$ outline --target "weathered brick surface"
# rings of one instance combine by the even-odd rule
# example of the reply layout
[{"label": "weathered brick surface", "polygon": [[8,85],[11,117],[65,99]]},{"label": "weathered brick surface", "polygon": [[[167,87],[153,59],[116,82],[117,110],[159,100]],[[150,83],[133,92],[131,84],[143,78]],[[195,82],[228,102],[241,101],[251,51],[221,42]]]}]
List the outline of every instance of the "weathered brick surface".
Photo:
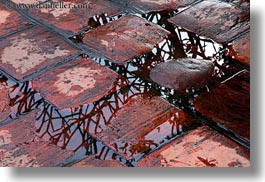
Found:
[{"label": "weathered brick surface", "polygon": [[235,36],[245,31],[250,28],[249,19],[249,12],[245,12],[245,11],[231,4],[222,1],[214,0],[206,0],[201,2],[182,12],[174,17],[172,17],[169,21],[178,26],[182,27],[200,35],[211,38],[220,43],[226,42],[230,40]]},{"label": "weathered brick surface", "polygon": [[[71,34],[76,33],[83,29],[88,28],[88,20],[95,15],[104,13],[110,15],[108,16],[113,16],[121,13],[121,8],[114,4],[108,1],[100,0],[73,0],[71,1],[63,1],[66,8],[58,8],[52,9],[54,8],[43,9],[45,8],[39,9],[30,9],[29,12],[32,16],[36,17],[47,23],[52,25],[58,28],[62,31],[69,31]],[[52,2],[47,2],[47,4],[54,3],[59,1],[50,1]],[[74,8],[74,6],[79,6],[79,8]]]},{"label": "weathered brick surface", "polygon": [[95,157],[95,155],[94,155],[92,156],[91,156],[71,166],[71,167],[84,168],[100,168],[104,167],[117,168],[121,168],[126,167],[126,166],[115,160],[100,160]]},{"label": "weathered brick surface", "polygon": [[249,80],[250,82],[249,72],[246,71],[231,79],[214,89],[209,93],[203,93],[196,99],[195,104],[196,109],[204,115],[223,125],[231,130],[235,131],[238,134],[246,138],[250,138],[250,85]]},{"label": "weathered brick surface", "polygon": [[35,125],[34,127],[36,111],[31,113],[20,118],[0,128],[0,166],[17,167],[43,167],[54,166],[60,163],[70,157],[73,153],[59,148],[39,138],[35,134]]},{"label": "weathered brick surface", "polygon": [[137,0],[131,1],[133,0],[127,0],[127,6],[130,8],[134,8],[141,12],[142,13],[147,13],[157,11],[166,11],[168,12],[176,10],[179,8],[187,6],[196,1],[197,0]]},{"label": "weathered brick surface", "polygon": [[171,60],[167,62],[157,65],[151,72],[150,76],[152,80],[160,85],[173,89],[174,89],[180,93],[184,93],[193,89],[196,90],[204,87],[208,84],[213,82],[214,78],[213,76],[214,70],[214,64],[209,60],[196,59],[186,58],[188,59],[183,59]]},{"label": "weathered brick surface", "polygon": [[204,126],[197,129],[183,137],[179,138],[156,151],[139,161],[138,166],[141,167],[250,167],[249,152],[223,136],[212,130]]},{"label": "weathered brick surface", "polygon": [[162,28],[147,21],[146,20],[136,16],[131,15],[123,17],[118,20],[92,30],[86,34],[83,40],[84,44],[110,59],[114,62],[122,64],[130,59],[137,57],[152,50],[156,44],[160,43],[163,39],[167,37],[170,33]]},{"label": "weathered brick surface", "polygon": [[5,5],[1,4],[0,5],[0,15],[1,13],[0,20],[0,36],[11,33],[15,31],[20,30],[29,26],[29,23],[24,20],[21,15],[20,15],[16,12],[6,7]]},{"label": "weathered brick surface", "polygon": [[82,58],[78,58],[78,59],[67,63],[58,67],[47,72],[43,75],[33,80],[33,88],[38,92],[46,99],[50,101],[60,109],[72,107],[78,107],[79,105],[92,103],[97,100],[109,94],[114,91],[115,86],[115,82],[120,76],[109,69],[105,67],[101,66],[95,62],[89,59]]},{"label": "weathered brick surface", "polygon": [[77,51],[60,38],[40,27],[35,27],[30,29],[19,34],[14,35],[6,39],[0,40],[0,68],[15,78],[19,80],[26,76],[30,75],[35,72],[44,68],[55,64],[63,60],[72,54],[77,52]]},{"label": "weathered brick surface", "polygon": [[112,148],[121,155],[129,159],[135,158],[137,160],[146,153],[149,152],[158,147],[168,139],[181,133],[188,130],[188,128],[192,125],[196,123],[195,119],[183,111],[176,109],[172,106],[158,97],[145,98],[141,97],[136,98],[132,99],[122,108],[116,113],[113,121],[101,132],[95,135],[106,144]]},{"label": "weathered brick surface", "polygon": [[0,77],[0,122],[7,118],[10,113],[9,100],[9,95],[7,85],[5,81]]},{"label": "weathered brick surface", "polygon": [[235,59],[248,66],[250,66],[250,35],[249,33],[233,41],[231,45],[229,47],[228,56],[233,57]]}]

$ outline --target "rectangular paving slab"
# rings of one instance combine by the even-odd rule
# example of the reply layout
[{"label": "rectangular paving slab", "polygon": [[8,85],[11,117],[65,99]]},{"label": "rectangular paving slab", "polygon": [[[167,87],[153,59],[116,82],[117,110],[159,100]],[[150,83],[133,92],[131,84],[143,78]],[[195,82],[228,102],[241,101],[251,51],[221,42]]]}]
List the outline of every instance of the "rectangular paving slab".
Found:
[{"label": "rectangular paving slab", "polygon": [[98,64],[90,59],[86,59],[80,57],[73,61],[67,63],[58,67],[47,72],[43,75],[33,80],[33,88],[38,92],[46,99],[52,103],[56,106],[61,109],[66,108],[75,108],[83,104],[89,104],[109,94],[114,91],[116,87],[115,82],[121,77],[111,70]]},{"label": "rectangular paving slab", "polygon": [[250,76],[248,71],[245,71],[240,74],[234,77],[217,87],[210,91],[210,93],[203,93],[196,98],[195,102],[195,106],[196,110],[216,122],[220,124],[233,131],[239,135],[249,139],[250,137]]},{"label": "rectangular paving slab", "polygon": [[51,5],[52,3],[54,7],[56,5],[61,8],[52,8],[30,9],[29,12],[30,14],[46,23],[56,27],[65,32],[69,32],[71,35],[89,27],[88,24],[88,20],[95,15],[103,14],[107,14],[109,16],[113,16],[118,14],[122,12],[121,8],[114,4],[108,1],[102,0],[73,0],[71,1],[63,1],[58,4],[58,1],[50,1],[44,4]]},{"label": "rectangular paving slab", "polygon": [[64,59],[77,52],[77,50],[72,47],[66,42],[55,35],[42,28],[38,26],[22,32],[9,37],[0,41],[0,68],[7,73],[18,80],[30,75],[40,70],[64,60]]},{"label": "rectangular paving slab", "polygon": [[186,131],[195,126],[197,120],[188,114],[181,110],[177,109],[162,99],[156,96],[151,96],[145,98],[140,96],[131,99],[121,108],[115,113],[115,116],[111,122],[100,132],[93,134],[118,153],[128,159],[139,160],[142,156],[164,144],[169,140],[174,137],[181,134]]},{"label": "rectangular paving slab", "polygon": [[100,27],[94,29],[86,34],[85,35],[83,42],[85,45],[113,61],[113,62],[121,64],[131,59],[139,56],[145,53],[149,52],[159,43],[171,33],[158,26],[153,24],[142,18],[132,15],[120,18],[116,21],[106,24]]},{"label": "rectangular paving slab", "polygon": [[8,124],[0,127],[0,166],[3,167],[48,167],[55,166],[59,164],[73,155],[73,153],[62,149],[54,145],[39,138],[35,134],[35,121],[36,111],[34,111],[29,114],[22,117],[22,118],[15,120]]},{"label": "rectangular paving slab", "polygon": [[219,43],[223,43],[229,41],[235,36],[249,29],[250,28],[249,19],[250,14],[242,9],[232,4],[221,1],[215,0],[206,0],[197,4],[175,16],[168,20],[176,25],[198,34],[212,39]]},{"label": "rectangular paving slab", "polygon": [[21,30],[27,28],[30,24],[26,21],[25,20],[20,14],[13,10],[10,10],[12,9],[6,7],[6,5],[0,3],[0,36],[1,36],[12,33],[15,31]]},{"label": "rectangular paving slab", "polygon": [[175,140],[158,150],[152,153],[139,161],[138,166],[141,167],[250,167],[249,152],[223,136],[205,126],[203,126],[195,130],[183,137],[179,138]]}]

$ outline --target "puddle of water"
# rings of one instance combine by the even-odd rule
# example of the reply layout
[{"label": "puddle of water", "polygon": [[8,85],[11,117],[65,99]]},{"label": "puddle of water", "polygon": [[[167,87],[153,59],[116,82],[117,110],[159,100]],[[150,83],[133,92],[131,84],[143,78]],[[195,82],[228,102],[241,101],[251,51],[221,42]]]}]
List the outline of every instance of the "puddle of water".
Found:
[{"label": "puddle of water", "polygon": [[[182,125],[175,122],[174,118],[164,122],[146,135],[144,140],[129,149],[117,143],[118,149],[115,151],[93,137],[103,131],[107,126],[113,122],[118,111],[126,105],[130,100],[140,97],[146,98],[155,96],[159,96],[169,102],[181,109],[195,112],[191,98],[195,97],[202,91],[209,91],[214,85],[205,86],[202,90],[197,91],[193,90],[188,90],[186,95],[179,95],[175,90],[160,86],[150,80],[150,72],[156,65],[167,61],[171,59],[186,58],[200,58],[212,60],[215,66],[215,76],[219,83],[239,71],[242,68],[234,62],[228,59],[223,56],[223,46],[216,43],[209,39],[199,36],[180,27],[175,28],[170,25],[166,21],[172,14],[162,15],[154,13],[142,16],[150,21],[159,25],[171,31],[173,35],[159,44],[150,52],[135,59],[131,60],[126,65],[117,65],[108,60],[100,58],[93,58],[93,60],[101,65],[106,66],[123,76],[123,78],[119,78],[115,83],[117,91],[89,105],[83,105],[77,108],[70,108],[66,110],[59,110],[43,98],[33,90],[30,82],[17,83],[6,77],[0,72],[0,79],[6,79],[9,86],[10,105],[12,109],[10,116],[5,122],[11,121],[35,109],[39,109],[35,124],[36,128],[36,134],[41,137],[64,149],[76,152],[75,160],[79,160],[88,155],[97,154],[98,160],[116,160],[127,165],[134,165],[135,160],[137,161],[147,153],[141,153],[139,146],[146,146],[145,151],[149,152],[167,143],[173,138],[182,134],[185,132]],[[92,17],[87,23],[94,28],[115,20],[120,16],[110,18],[105,14]],[[129,162],[123,157],[115,153],[123,149],[133,154],[137,153],[139,154],[136,158]],[[165,131],[158,132],[160,127],[163,130],[171,131],[169,136],[161,136]],[[160,136],[166,138],[161,142],[152,138],[153,135]],[[71,39],[77,42],[81,41],[82,34]],[[63,165],[69,165],[70,161],[66,161]]]}]

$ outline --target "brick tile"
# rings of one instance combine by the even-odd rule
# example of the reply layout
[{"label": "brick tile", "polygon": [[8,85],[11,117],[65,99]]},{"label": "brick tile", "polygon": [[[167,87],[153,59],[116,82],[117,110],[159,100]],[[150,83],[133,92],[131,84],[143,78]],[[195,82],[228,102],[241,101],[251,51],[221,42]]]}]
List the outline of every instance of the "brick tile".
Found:
[{"label": "brick tile", "polygon": [[101,132],[95,134],[97,138],[101,140],[115,151],[121,155],[128,159],[132,159],[139,160],[144,154],[149,152],[157,148],[164,143],[173,137],[180,134],[184,131],[188,131],[190,127],[195,125],[196,121],[195,119],[183,111],[177,109],[172,106],[160,98],[156,96],[150,96],[146,98],[142,97],[136,97],[132,99],[117,112],[112,122]]},{"label": "brick tile", "polygon": [[53,65],[63,60],[72,54],[78,52],[65,42],[58,37],[45,30],[40,27],[35,27],[30,29],[19,34],[14,35],[6,39],[0,41],[0,68],[15,78],[19,80],[26,76],[30,75],[48,66]]},{"label": "brick tile", "polygon": [[39,138],[35,134],[35,128],[34,124],[36,113],[37,112],[33,112],[20,118],[6,125],[1,127],[0,132],[0,166],[17,167],[49,167],[54,166],[69,158],[73,153],[59,148]]},{"label": "brick tile", "polygon": [[120,78],[118,74],[109,69],[105,67],[101,66],[95,62],[89,59],[82,58],[78,58],[77,60],[69,62],[45,73],[45,74],[33,80],[33,88],[39,92],[44,98],[48,100],[61,109],[66,108],[73,108],[83,104],[88,104],[93,102],[113,92],[116,87],[115,83],[118,78]]},{"label": "brick tile", "polygon": [[0,3],[0,15],[1,13],[0,20],[0,36],[11,33],[15,31],[20,30],[24,28],[25,28],[30,25],[30,24],[23,19],[21,15],[20,15],[16,12],[8,8],[4,5]]},{"label": "brick tile", "polygon": [[195,59],[188,58],[184,59],[171,60],[167,62],[157,65],[151,72],[150,76],[152,80],[162,86],[169,88],[174,89],[180,93],[184,93],[187,91],[191,91],[192,89],[196,90],[204,87],[208,84],[213,82],[214,64],[209,60]]},{"label": "brick tile", "polygon": [[[56,27],[63,31],[67,31],[71,33],[71,34],[76,33],[85,28],[88,28],[88,20],[95,15],[98,15],[104,13],[108,14],[109,16],[113,16],[119,14],[123,10],[116,5],[110,2],[102,0],[73,0],[71,1],[62,1],[67,8],[60,8],[52,9],[54,8],[30,9],[29,12],[31,15],[40,19],[43,21]],[[53,1],[45,3],[49,5],[52,3],[51,2],[55,3],[59,1]],[[83,7],[77,8],[70,8],[75,6],[79,6],[84,5]]]},{"label": "brick tile", "polygon": [[132,15],[130,16],[123,17],[118,20],[97,28],[87,33],[83,39],[83,43],[101,54],[112,60],[113,62],[122,64],[130,59],[137,57],[145,53],[149,52],[159,43],[170,34],[169,32],[156,25],[152,24],[144,19]]},{"label": "brick tile", "polygon": [[223,136],[212,130],[207,127],[203,126],[195,130],[183,137],[179,138],[158,150],[147,156],[138,162],[138,166],[141,167],[249,167],[250,165],[249,156],[249,152]]},{"label": "brick tile", "polygon": [[238,39],[234,40],[230,46],[229,47],[228,56],[232,57],[244,64],[248,66],[250,66],[250,34],[248,33]]},{"label": "brick tile", "polygon": [[249,72],[245,71],[226,82],[215,88],[209,93],[202,93],[195,101],[195,107],[199,112],[208,117],[212,119],[216,122],[221,124],[240,135],[249,139],[250,137],[250,77]]},{"label": "brick tile", "polygon": [[6,119],[9,115],[11,111],[10,112],[9,101],[9,95],[8,91],[7,84],[1,76],[0,77],[0,94],[1,92],[0,97],[0,122]]},{"label": "brick tile", "polygon": [[179,8],[187,6],[196,1],[197,0],[155,0],[157,1],[151,0],[136,0],[134,1],[128,1],[127,6],[130,8],[134,8],[141,12],[142,13],[147,13],[157,11],[166,11],[168,12],[176,10]]},{"label": "brick tile", "polygon": [[245,31],[250,28],[249,19],[249,12],[245,12],[245,11],[231,4],[224,2],[216,0],[206,0],[202,2],[195,5],[172,18],[169,21],[178,26],[182,27],[200,35],[213,39],[217,42],[222,43],[226,42],[230,40],[235,36]]},{"label": "brick tile", "polygon": [[100,168],[104,167],[117,168],[121,168],[126,167],[126,166],[122,164],[115,160],[100,160],[95,157],[95,155],[91,156],[71,166],[71,167],[84,168]]}]

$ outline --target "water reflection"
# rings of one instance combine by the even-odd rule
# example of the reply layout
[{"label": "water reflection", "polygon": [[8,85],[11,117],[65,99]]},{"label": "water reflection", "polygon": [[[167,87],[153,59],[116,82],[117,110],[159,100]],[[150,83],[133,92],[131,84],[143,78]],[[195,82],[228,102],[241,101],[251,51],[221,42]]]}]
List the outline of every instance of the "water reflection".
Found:
[{"label": "water reflection", "polygon": [[[170,14],[163,15],[152,13],[148,15],[144,15],[148,20],[158,24],[166,28],[172,32],[172,36],[166,39],[159,44],[150,52],[130,61],[124,65],[117,65],[108,60],[100,58],[93,58],[94,61],[113,70],[122,76],[117,79],[113,92],[109,95],[95,102],[80,106],[77,108],[69,108],[64,110],[60,110],[46,100],[38,93],[32,89],[31,82],[15,82],[6,78],[9,88],[11,113],[9,117],[6,121],[10,121],[38,108],[39,111],[36,117],[36,135],[62,148],[76,152],[79,160],[88,155],[95,154],[99,160],[116,160],[129,166],[134,166],[136,161],[148,153],[167,143],[171,140],[189,130],[197,125],[184,126],[188,123],[181,120],[180,112],[173,110],[157,118],[154,123],[157,123],[149,130],[144,132],[139,135],[140,140],[133,142],[113,142],[110,147],[99,140],[102,132],[110,125],[114,123],[118,112],[134,99],[142,98],[149,99],[159,96],[181,109],[194,112],[192,100],[200,91],[188,90],[186,95],[179,95],[175,90],[164,87],[152,82],[150,78],[150,72],[156,65],[167,61],[171,59],[175,59],[188,57],[193,58],[200,58],[212,60],[215,65],[215,74],[218,83],[237,72],[241,68],[233,62],[224,58],[222,45],[217,44],[211,40],[199,36],[180,27],[176,28],[166,22]],[[116,18],[110,19],[105,13],[94,17],[87,23],[94,27],[99,26],[114,20]],[[203,88],[208,90],[215,85],[210,85]],[[128,156],[132,160],[128,161],[124,155]],[[0,73],[0,79],[5,76]],[[72,162],[63,164],[67,165]]]}]

